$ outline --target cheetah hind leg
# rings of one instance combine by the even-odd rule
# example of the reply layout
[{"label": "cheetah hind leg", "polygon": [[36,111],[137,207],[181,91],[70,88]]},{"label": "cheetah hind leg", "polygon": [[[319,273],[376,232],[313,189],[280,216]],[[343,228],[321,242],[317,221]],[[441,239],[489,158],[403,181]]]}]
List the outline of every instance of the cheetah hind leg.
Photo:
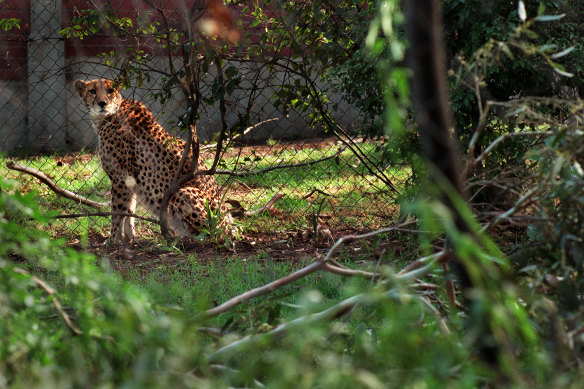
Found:
[{"label": "cheetah hind leg", "polygon": [[173,195],[169,201],[170,215],[169,222],[169,226],[178,237],[187,237],[200,234],[201,230],[206,225],[206,217],[205,204],[199,189],[190,187],[192,188],[181,188]]},{"label": "cheetah hind leg", "polygon": [[227,213],[227,207],[224,205],[220,207],[217,199],[210,200],[197,188],[188,187],[180,189],[170,201],[173,217],[172,223],[168,223],[176,225],[173,229],[181,236],[189,235],[194,236],[198,235],[202,232],[208,233],[212,239],[221,242],[238,236],[238,230],[234,228],[234,224],[232,216]]}]

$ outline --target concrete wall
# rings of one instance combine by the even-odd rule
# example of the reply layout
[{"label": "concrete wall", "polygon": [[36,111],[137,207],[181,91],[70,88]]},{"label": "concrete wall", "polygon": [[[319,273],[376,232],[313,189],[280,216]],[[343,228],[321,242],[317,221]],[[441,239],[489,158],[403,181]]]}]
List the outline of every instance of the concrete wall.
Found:
[{"label": "concrete wall", "polygon": [[[9,9],[0,9],[0,16],[22,18],[22,29],[6,42],[18,42],[13,44],[0,44],[0,119],[0,152],[12,154],[47,152],[62,152],[94,148],[97,144],[97,136],[92,128],[86,109],[72,87],[75,79],[115,78],[117,73],[102,65],[96,54],[111,49],[109,37],[97,36],[82,40],[64,40],[58,31],[70,20],[76,0],[65,0],[67,5],[64,10],[61,0],[8,0],[0,5]],[[286,116],[271,104],[271,97],[284,74],[271,72],[257,64],[231,63],[223,66],[235,66],[243,77],[240,90],[228,97],[227,118],[228,125],[234,124],[243,113],[251,97],[253,102],[251,123],[258,123],[270,119],[279,119],[257,127],[248,137],[254,139],[308,137],[318,135],[318,128],[309,126],[308,113],[289,112]],[[152,79],[143,86],[123,91],[124,96],[144,102],[157,117],[162,125],[171,132],[177,134],[176,124],[186,111],[186,105],[182,94],[178,89],[173,92],[172,98],[163,105],[152,97],[160,87],[162,83],[155,72],[151,72]],[[218,104],[214,106],[202,106],[198,129],[201,139],[210,141],[221,126]],[[352,107],[339,101],[338,97],[333,96],[340,104],[338,121],[344,126],[352,127],[359,122],[359,112]],[[155,55],[151,65],[162,70],[168,65],[165,57]],[[259,89],[254,95],[250,97],[251,80],[259,79]],[[209,87],[215,76],[211,72],[205,81]],[[29,14],[23,12],[22,7],[29,7]],[[176,66],[180,68],[180,61],[176,59]]]},{"label": "concrete wall", "polygon": [[[315,128],[310,127],[308,115],[292,111],[285,115],[270,102],[278,80],[282,78],[283,74],[270,74],[264,69],[238,63],[225,63],[225,67],[232,65],[238,68],[244,77],[239,89],[227,98],[227,122],[229,127],[237,122],[239,114],[243,114],[250,98],[251,80],[256,78],[259,71],[260,89],[253,97],[252,122],[257,123],[274,118],[279,119],[259,126],[247,137],[253,139],[311,137],[318,135]],[[98,58],[73,58],[68,65],[66,85],[67,107],[68,120],[75,130],[72,136],[79,145],[94,144],[89,134],[91,125],[85,108],[73,90],[73,81],[78,78],[86,80],[102,77],[114,78],[117,74],[107,67],[95,66]],[[182,92],[176,87],[172,94],[172,98],[163,105],[152,97],[162,83],[153,73],[153,78],[142,86],[122,91],[125,97],[144,102],[157,117],[160,123],[170,132],[177,134],[176,124],[186,111],[187,107]],[[201,108],[201,117],[198,123],[199,136],[204,140],[211,140],[213,136],[221,127],[221,120],[218,105],[210,106],[203,104]],[[359,112],[348,104],[340,102],[338,121],[341,125],[352,128],[359,122]],[[163,70],[167,63],[167,58],[154,58],[151,64]],[[216,74],[211,73],[206,79],[207,84],[211,83]],[[180,61],[175,59],[175,65],[180,67]]]}]

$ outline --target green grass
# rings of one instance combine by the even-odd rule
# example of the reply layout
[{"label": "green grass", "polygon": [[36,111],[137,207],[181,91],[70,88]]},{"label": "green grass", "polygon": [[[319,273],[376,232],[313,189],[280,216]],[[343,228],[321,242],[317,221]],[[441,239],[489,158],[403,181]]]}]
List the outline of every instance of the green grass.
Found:
[{"label": "green grass", "polygon": [[[190,316],[224,302],[246,291],[266,284],[291,273],[310,263],[313,259],[305,258],[298,261],[273,261],[265,253],[249,258],[243,258],[236,256],[220,260],[208,260],[202,261],[192,256],[172,267],[162,266],[152,272],[145,272],[135,269],[125,276],[126,280],[137,285],[150,296],[157,305],[174,312]],[[323,305],[339,299],[348,292],[347,286],[354,288],[363,288],[369,281],[362,279],[350,279],[324,272],[316,272],[281,288],[266,296],[245,302],[227,313],[213,320],[210,324],[219,327],[228,325],[246,329],[265,323],[271,325],[277,324],[274,319],[298,314],[298,309],[306,305],[307,292],[312,300],[316,294]],[[341,259],[348,266],[355,267],[354,258],[346,262]]]},{"label": "green grass", "polygon": [[[315,165],[298,168],[279,169],[257,175],[251,175],[240,179],[249,187],[253,188],[253,192],[242,195],[241,200],[253,208],[258,208],[279,191],[287,196],[278,202],[276,207],[289,215],[295,221],[287,225],[304,226],[310,225],[310,216],[314,211],[332,217],[332,227],[359,228],[366,226],[375,228],[384,223],[397,212],[397,207],[388,210],[388,203],[395,203],[395,195],[388,186],[379,179],[365,171],[359,160],[349,150],[345,150],[338,158],[325,161]],[[265,156],[255,162],[253,158],[239,166],[239,170],[255,171],[273,166],[310,161],[333,155],[338,151],[331,147],[326,149],[305,149],[301,150],[287,149],[275,154]],[[408,166],[388,167],[384,172],[399,189],[412,172]],[[376,160],[374,153],[375,144],[365,144],[362,149]],[[227,168],[233,168],[235,160],[231,159],[231,165],[227,162]],[[226,177],[219,177],[221,183],[228,183]]]},{"label": "green grass", "polygon": [[[286,194],[271,213],[265,212],[241,220],[244,232],[263,234],[312,228],[312,219],[316,216],[325,216],[324,220],[331,227],[364,229],[389,223],[393,210],[387,205],[392,203],[392,194],[383,182],[364,171],[357,158],[345,150],[337,159],[328,160],[313,166],[276,170],[260,175],[253,175],[235,179],[228,176],[217,176],[218,182],[229,187],[228,196],[240,200],[246,208],[254,209],[265,203],[277,192]],[[246,258],[235,254],[230,257],[198,257],[194,254],[184,254],[176,249],[170,249],[172,259],[163,256],[145,261],[135,261],[123,274],[123,282],[134,284],[150,295],[158,308],[190,317],[201,311],[222,303],[237,295],[280,278],[308,264],[311,257],[276,260],[266,251]],[[324,272],[317,272],[263,297],[245,303],[208,323],[218,328],[237,329],[256,329],[264,325],[277,325],[276,319],[297,316],[301,310],[319,300],[321,308],[368,284],[365,279],[350,279]],[[59,186],[97,201],[108,201],[110,182],[95,154],[81,153],[70,157],[43,156],[16,161],[21,164],[41,170],[52,178]],[[90,212],[95,211],[58,196],[31,176],[9,170],[0,161],[0,174],[19,182],[19,190],[24,192],[35,191],[38,195],[42,208],[60,214]],[[79,239],[86,242],[91,233],[109,236],[110,217],[56,219],[48,226],[41,226],[54,236],[66,238],[69,242]],[[300,163],[333,155],[337,149],[333,147],[322,149],[308,148],[297,150],[292,147],[277,152],[240,161],[239,170],[258,170],[277,164]],[[347,250],[340,253],[339,261],[350,267],[362,269],[368,265],[356,264],[359,259],[376,260],[377,244],[374,239],[371,243],[364,242],[360,251]],[[138,237],[152,239],[151,244],[160,248],[164,246],[157,227],[145,222],[137,221]],[[390,167],[385,172],[389,177],[394,177],[397,185],[411,173],[408,167]],[[43,278],[59,290],[66,289],[58,274],[41,274]],[[233,168],[237,160],[234,155],[226,159],[224,168]],[[366,144],[363,149],[374,157],[374,144]],[[350,320],[358,323],[361,315],[353,315]],[[246,155],[254,155],[249,147]],[[388,253],[384,260],[391,259]],[[134,254],[140,258],[139,250]]]},{"label": "green grass", "polygon": [[[325,216],[330,228],[352,229],[375,228],[388,223],[398,212],[397,206],[387,206],[395,203],[395,194],[380,180],[367,172],[350,150],[345,150],[339,157],[310,166],[275,170],[259,175],[251,175],[235,179],[225,175],[217,175],[218,182],[228,188],[227,197],[240,200],[246,209],[256,209],[263,205],[278,191],[286,196],[276,204],[275,210],[281,211],[279,215],[271,216],[265,213],[241,220],[244,230],[269,233],[311,228],[313,215]],[[110,181],[100,165],[99,159],[95,154],[81,153],[71,156],[41,156],[18,160],[21,164],[41,170],[52,178],[59,186],[94,200],[107,202],[110,188]],[[262,155],[249,146],[238,158],[236,152],[225,158],[223,169],[233,169],[238,163],[238,170],[257,170],[272,166],[306,162],[335,154],[339,148],[331,143],[330,147],[316,148],[276,147],[273,152]],[[4,163],[0,161],[0,174],[19,182],[21,192],[36,191],[41,205],[48,211],[55,211],[59,214],[73,214],[95,211],[59,196],[30,176],[7,169]],[[109,217],[93,217],[89,219],[82,218],[54,220],[49,230],[56,236],[65,236],[73,240],[95,233],[107,236],[109,232]],[[398,189],[411,173],[408,167],[388,167],[383,173],[392,178]],[[157,228],[148,223],[137,221],[137,227],[141,235],[157,234]],[[362,144],[362,148],[371,159],[376,159],[376,143]]]}]

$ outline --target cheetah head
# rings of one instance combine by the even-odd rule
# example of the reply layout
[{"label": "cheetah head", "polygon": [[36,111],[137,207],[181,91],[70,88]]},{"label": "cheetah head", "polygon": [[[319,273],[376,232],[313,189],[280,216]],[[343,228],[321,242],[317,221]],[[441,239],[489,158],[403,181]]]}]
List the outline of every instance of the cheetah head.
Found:
[{"label": "cheetah head", "polygon": [[96,79],[91,81],[75,80],[74,85],[76,90],[86,106],[91,116],[97,118],[110,116],[116,113],[123,98],[120,92],[119,88],[114,88],[112,80],[106,79]]}]

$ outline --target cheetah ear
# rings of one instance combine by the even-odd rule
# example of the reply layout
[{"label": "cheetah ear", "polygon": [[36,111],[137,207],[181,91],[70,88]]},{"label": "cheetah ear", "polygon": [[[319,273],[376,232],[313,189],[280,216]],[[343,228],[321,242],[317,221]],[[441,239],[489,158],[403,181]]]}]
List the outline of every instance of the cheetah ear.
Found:
[{"label": "cheetah ear", "polygon": [[82,80],[76,80],[74,83],[75,88],[80,97],[83,97],[83,92],[85,88],[88,83]]}]

